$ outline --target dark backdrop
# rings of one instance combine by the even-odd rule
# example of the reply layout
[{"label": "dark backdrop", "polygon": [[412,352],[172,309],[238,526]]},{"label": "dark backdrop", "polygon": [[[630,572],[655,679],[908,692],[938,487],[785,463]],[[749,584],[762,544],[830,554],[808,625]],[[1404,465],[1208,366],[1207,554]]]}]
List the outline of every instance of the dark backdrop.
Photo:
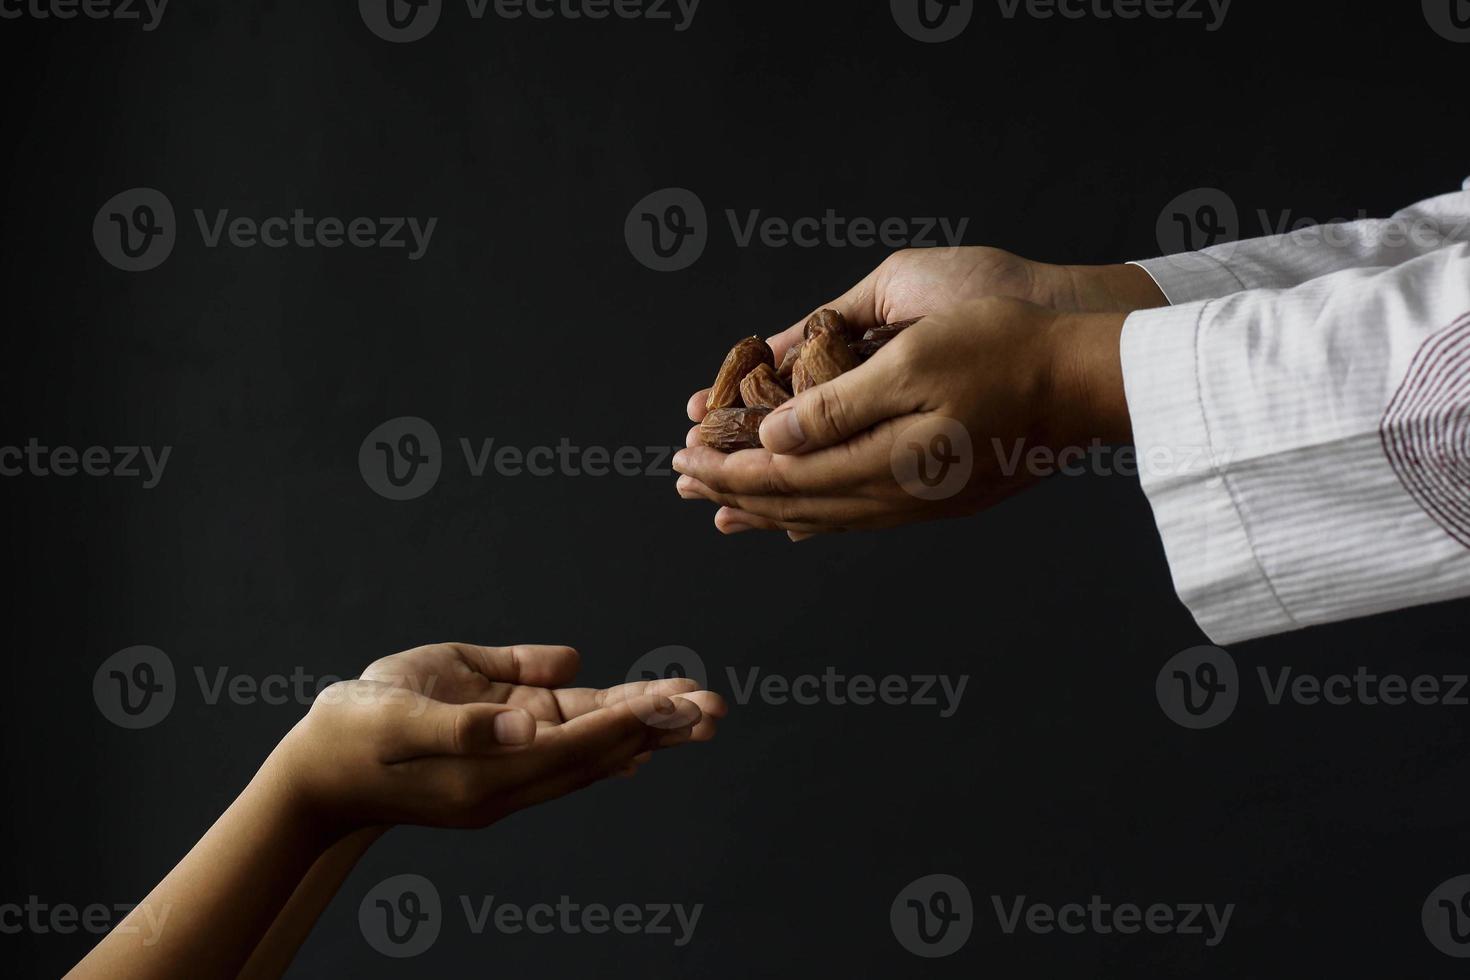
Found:
[{"label": "dark backdrop", "polygon": [[[1247,683],[1233,718],[1208,731],[1185,731],[1160,711],[1153,684],[1166,659],[1204,640],[1174,596],[1145,498],[1129,478],[1061,480],[974,519],[793,546],[778,536],[719,537],[706,507],[677,500],[672,477],[470,476],[456,441],[639,448],[683,443],[683,404],[738,335],[779,329],[878,263],[883,248],[737,248],[723,214],[970,217],[966,239],[1056,261],[1110,261],[1154,255],[1159,210],[1192,187],[1224,189],[1254,234],[1257,208],[1320,220],[1378,213],[1457,187],[1468,172],[1461,89],[1469,50],[1437,36],[1416,4],[1336,5],[1296,21],[1279,4],[1239,0],[1218,32],[1197,22],[1006,19],[988,3],[958,40],[922,45],[898,30],[886,3],[704,2],[688,31],[646,21],[472,20],[453,2],[427,39],[392,45],[372,36],[352,3],[174,3],[155,32],[109,21],[4,20],[6,78],[3,444],[172,446],[163,481],[22,476],[0,480],[9,534],[7,680],[0,692],[7,799],[1,902],[114,903],[138,899],[208,826],[304,708],[204,700],[194,673],[350,675],[380,655],[431,640],[568,642],[581,648],[589,683],[617,683],[642,653],[672,643],[698,651],[716,688],[733,696],[727,672],[970,675],[958,713],[917,706],[737,704],[716,744],[663,757],[635,782],[608,784],[474,833],[397,830],[368,855],[308,942],[293,976],[741,976],[770,975],[1140,977],[1457,976],[1424,937],[1419,908],[1438,883],[1467,871],[1465,708],[1267,705],[1254,668],[1444,674],[1463,669],[1465,605],[1450,604],[1243,645],[1232,651]],[[1226,941],[1207,949],[1200,937],[1004,934],[990,899],[1107,901],[1236,903]],[[312,215],[439,217],[429,250],[204,248],[191,209],[262,218],[302,208]],[[677,949],[669,936],[472,935],[459,896],[513,902],[704,903],[694,941]],[[179,243],[159,269],[131,274],[103,262],[90,231],[99,206],[134,186],[161,189],[178,209]],[[440,940],[415,960],[382,957],[359,931],[358,904],[375,882],[403,872],[429,877],[446,904]],[[712,219],[708,251],[686,271],[651,272],[624,245],[624,221],[636,200],[673,185],[698,193]],[[910,881],[939,872],[965,881],[977,910],[969,944],[946,960],[915,959],[889,929],[889,904]],[[429,419],[444,442],[444,473],[429,494],[403,503],[375,494],[358,471],[358,446],[372,428],[401,415]],[[164,650],[178,673],[176,705],[158,725],[130,732],[107,721],[92,694],[93,673],[114,652],[137,644]],[[96,937],[25,931],[0,937],[17,974],[59,975]]]}]

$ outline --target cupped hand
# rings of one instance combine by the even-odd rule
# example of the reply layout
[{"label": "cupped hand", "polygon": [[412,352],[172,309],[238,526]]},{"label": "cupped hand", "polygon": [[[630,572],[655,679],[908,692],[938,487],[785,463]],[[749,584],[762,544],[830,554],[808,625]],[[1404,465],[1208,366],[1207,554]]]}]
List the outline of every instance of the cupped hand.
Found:
[{"label": "cupped hand", "polygon": [[570,688],[580,660],[572,648],[555,646],[486,647],[454,643],[416,648],[372,663],[359,678],[327,688],[273,756],[309,816],[340,832],[363,826],[402,823],[452,827],[483,827],[514,811],[566,794],[609,776],[633,774],[658,749],[711,739],[727,708],[722,698],[683,678],[632,683],[606,689]]},{"label": "cupped hand", "polygon": [[760,428],[763,448],[725,454],[699,445],[697,426],[674,461],[680,496],[718,503],[715,525],[726,535],[752,529],[786,531],[796,538],[822,532],[885,527],[973,513],[1012,495],[1038,478],[1025,464],[1026,453],[1039,446],[1058,451],[1092,439],[1127,440],[1128,426],[1117,347],[1123,315],[1072,316],[1013,300],[991,299],[965,303],[928,316],[895,338],[866,363],[832,381],[803,392],[769,415]]},{"label": "cupped hand", "polygon": [[[909,249],[893,253],[859,283],[819,309],[833,309],[843,314],[854,329],[865,330],[882,324],[915,318],[971,300],[996,295],[1043,302],[1038,293],[1052,289],[1048,268],[1005,251],[987,247],[958,247],[952,248]],[[769,339],[778,365],[789,348],[800,340],[809,315]],[[694,422],[704,419],[708,389],[695,393],[689,400],[688,416]]]}]

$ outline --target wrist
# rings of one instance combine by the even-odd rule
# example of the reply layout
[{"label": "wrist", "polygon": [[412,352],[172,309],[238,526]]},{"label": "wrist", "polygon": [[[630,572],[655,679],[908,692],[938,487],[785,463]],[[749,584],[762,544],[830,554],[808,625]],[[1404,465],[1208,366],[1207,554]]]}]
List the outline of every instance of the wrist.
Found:
[{"label": "wrist", "polygon": [[1051,305],[1060,311],[1074,313],[1127,313],[1170,305],[1167,299],[1149,273],[1140,266],[1125,264],[1057,266],[1051,276],[1066,286],[1056,288],[1063,301]]},{"label": "wrist", "polygon": [[269,788],[278,806],[309,832],[331,844],[371,826],[368,821],[352,819],[339,787],[335,789],[317,773],[324,754],[314,741],[309,715],[292,728],[267,758],[256,778]]},{"label": "wrist", "polygon": [[1047,409],[1051,437],[1057,445],[1082,445],[1097,439],[1116,444],[1131,443],[1132,435],[1121,366],[1121,335],[1127,313],[1058,313],[1045,332],[1047,357],[1050,371]]}]

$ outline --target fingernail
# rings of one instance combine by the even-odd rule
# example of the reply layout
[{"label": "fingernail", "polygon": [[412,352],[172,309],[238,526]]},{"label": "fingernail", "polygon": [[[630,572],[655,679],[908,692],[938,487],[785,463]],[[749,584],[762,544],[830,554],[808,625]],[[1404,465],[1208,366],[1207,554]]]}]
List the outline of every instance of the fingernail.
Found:
[{"label": "fingernail", "polygon": [[681,719],[687,719],[687,724],[692,725],[696,723],[702,716],[702,711],[696,703],[687,699],[679,698],[675,703]]},{"label": "fingernail", "polygon": [[673,456],[672,465],[676,472],[683,472],[684,465],[687,461],[687,453],[684,451],[680,451]]},{"label": "fingernail", "polygon": [[498,744],[510,746],[529,744],[534,739],[535,725],[530,715],[523,711],[516,710],[500,713],[494,720],[493,731]]},{"label": "fingernail", "polygon": [[771,414],[762,424],[760,433],[763,445],[769,450],[776,453],[787,452],[799,448],[806,440],[798,413],[792,408],[782,408]]}]

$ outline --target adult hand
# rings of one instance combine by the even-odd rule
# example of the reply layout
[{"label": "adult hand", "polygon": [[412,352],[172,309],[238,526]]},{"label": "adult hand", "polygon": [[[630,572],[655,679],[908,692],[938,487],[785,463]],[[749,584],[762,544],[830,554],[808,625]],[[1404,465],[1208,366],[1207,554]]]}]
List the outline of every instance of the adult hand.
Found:
[{"label": "adult hand", "polygon": [[[855,328],[868,329],[879,325],[924,316],[986,298],[1011,298],[1066,313],[1115,313],[1168,305],[1164,296],[1145,270],[1131,265],[1067,266],[1036,262],[999,249],[987,247],[907,249],[892,254],[852,289],[822,307],[840,311]],[[778,364],[792,345],[801,339],[807,317],[769,339]],[[689,418],[697,423],[706,415],[707,388],[690,397],[687,410]]]},{"label": "adult hand", "polygon": [[784,530],[796,536],[858,528],[878,528],[971,513],[998,502],[1037,479],[1024,463],[1030,450],[1043,446],[1059,454],[1097,439],[1126,442],[1130,437],[1118,346],[1124,315],[1066,315],[1014,300],[990,299],[970,302],[930,315],[895,338],[865,364],[790,400],[765,419],[761,429],[763,447],[727,455],[697,444],[697,428],[674,461],[681,496],[720,504],[715,525],[725,534],[754,529]]}]

